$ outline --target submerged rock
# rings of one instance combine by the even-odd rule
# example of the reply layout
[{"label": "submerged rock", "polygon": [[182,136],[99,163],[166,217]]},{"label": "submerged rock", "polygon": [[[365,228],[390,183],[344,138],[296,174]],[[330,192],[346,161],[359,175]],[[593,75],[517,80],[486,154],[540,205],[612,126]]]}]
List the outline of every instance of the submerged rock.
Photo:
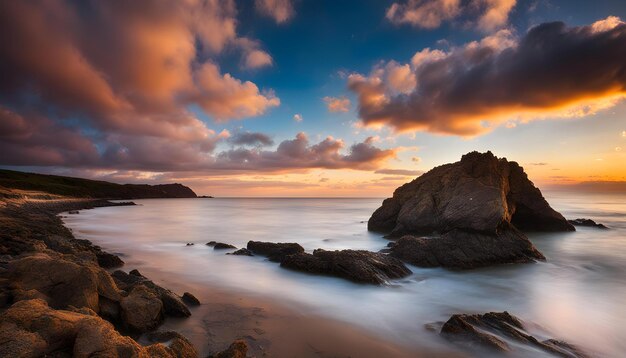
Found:
[{"label": "submerged rock", "polygon": [[232,253],[228,253],[228,255],[233,255],[250,256],[254,256],[252,252],[246,248],[242,248]]},{"label": "submerged rock", "polygon": [[523,234],[512,227],[498,235],[465,232],[461,230],[453,230],[435,238],[405,236],[396,242],[390,243],[389,255],[397,258],[419,267],[436,267],[440,266],[455,269],[469,269],[498,264],[531,262],[535,260],[545,260],[545,258]]},{"label": "submerged rock", "polygon": [[[490,152],[484,153],[472,152],[463,156],[461,161],[437,167],[395,190],[392,198],[384,200],[383,205],[376,210],[368,222],[368,229],[373,231],[390,232],[389,237],[396,238],[406,235],[429,235],[434,240],[445,240],[439,243],[415,239],[392,250],[395,257],[431,256],[427,260],[420,258],[414,262],[428,261],[427,266],[438,266],[445,261],[443,247],[450,249],[456,247],[457,252],[452,261],[460,261],[450,266],[466,268],[511,262],[525,262],[543,257],[523,234],[515,229],[533,231],[573,231],[574,227],[549,205],[518,164],[495,156]],[[420,246],[429,252],[416,254]],[[400,253],[407,248],[410,253]],[[498,240],[503,240],[501,248]],[[465,243],[468,238],[471,242]]]},{"label": "submerged rock", "polygon": [[234,341],[226,350],[210,355],[209,358],[246,358],[248,349],[247,343],[243,340],[239,339]]},{"label": "submerged rock", "polygon": [[267,257],[271,261],[277,262],[281,262],[286,256],[299,253],[304,253],[304,248],[300,245],[296,243],[273,243],[269,242],[249,241],[247,244],[247,249],[254,253],[258,255]]},{"label": "submerged rock", "polygon": [[607,229],[609,228],[600,223],[596,223],[596,222],[590,219],[580,218],[572,220],[568,220],[569,223],[575,226],[592,227],[598,228],[601,229]]},{"label": "submerged rock", "polygon": [[230,244],[222,243],[217,242],[219,243],[215,243],[215,245],[213,245],[214,249],[215,250],[232,249],[236,249],[236,247]]},{"label": "submerged rock", "polygon": [[182,299],[185,303],[192,306],[196,306],[200,305],[200,301],[192,294],[188,292],[184,292]]},{"label": "submerged rock", "polygon": [[456,343],[468,345],[472,348],[481,347],[487,349],[503,352],[513,350],[507,341],[512,341],[519,344],[529,345],[559,356],[577,358],[588,357],[585,353],[571,344],[553,339],[541,341],[529,334],[520,319],[506,312],[492,312],[481,315],[477,314],[472,315],[462,314],[453,315],[443,326],[440,334],[446,338]]},{"label": "submerged rock", "polygon": [[360,250],[352,250],[330,251],[319,249],[312,254],[304,253],[293,254],[284,257],[281,262],[281,267],[316,274],[320,274],[339,277],[358,283],[382,284],[391,279],[403,278],[412,272],[399,260],[384,254]]}]

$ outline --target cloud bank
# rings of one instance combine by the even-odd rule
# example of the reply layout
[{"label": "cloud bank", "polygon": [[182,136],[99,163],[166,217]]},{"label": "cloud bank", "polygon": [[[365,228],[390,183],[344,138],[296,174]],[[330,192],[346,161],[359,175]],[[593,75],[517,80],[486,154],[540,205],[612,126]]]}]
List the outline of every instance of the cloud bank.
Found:
[{"label": "cloud bank", "polygon": [[587,26],[569,27],[561,22],[545,23],[532,28],[520,38],[509,30],[501,30],[492,35],[446,52],[427,48],[416,53],[409,64],[399,64],[393,61],[375,67],[369,75],[353,74],[348,77],[348,86],[358,97],[359,116],[364,125],[388,125],[399,131],[426,131],[434,133],[470,136],[484,133],[501,124],[549,118],[585,116],[614,105],[626,96],[626,24],[616,17],[610,17]]}]

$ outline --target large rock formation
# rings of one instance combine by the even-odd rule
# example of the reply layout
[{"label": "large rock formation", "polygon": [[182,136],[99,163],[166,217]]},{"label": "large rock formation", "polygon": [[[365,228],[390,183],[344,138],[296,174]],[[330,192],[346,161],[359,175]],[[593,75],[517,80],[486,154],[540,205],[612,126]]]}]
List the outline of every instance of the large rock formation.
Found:
[{"label": "large rock formation", "polygon": [[[518,164],[495,156],[490,152],[484,153],[472,152],[463,156],[461,161],[437,167],[395,190],[392,198],[386,199],[381,207],[376,210],[368,222],[368,230],[390,233],[388,237],[397,238],[407,234],[432,236],[441,238],[405,240],[391,249],[391,255],[402,258],[413,264],[421,266],[446,266],[464,268],[483,266],[490,264],[525,261],[544,258],[520,231],[573,231],[574,227],[549,205]],[[445,257],[448,250],[457,250],[456,258],[450,260]]]},{"label": "large rock formation", "polygon": [[312,254],[304,253],[298,253],[286,256],[281,260],[281,267],[316,274],[335,276],[359,283],[382,284],[386,282],[390,279],[395,279],[407,276],[412,273],[401,261],[385,254],[359,250],[325,251],[327,250],[317,249]]},{"label": "large rock formation", "polygon": [[549,339],[541,341],[527,332],[522,320],[506,312],[490,312],[482,315],[476,314],[472,315],[462,314],[453,315],[443,326],[441,330],[441,335],[454,342],[474,349],[479,348],[500,352],[512,351],[510,342],[516,345],[524,345],[539,349],[555,355],[563,357],[580,358],[588,356],[578,348],[568,343],[554,339]]},{"label": "large rock formation", "polygon": [[268,242],[252,241],[247,242],[247,249],[253,253],[258,255],[267,257],[271,261],[277,262],[281,262],[283,258],[289,255],[300,253],[304,253],[304,248],[300,245],[296,243],[276,243]]}]

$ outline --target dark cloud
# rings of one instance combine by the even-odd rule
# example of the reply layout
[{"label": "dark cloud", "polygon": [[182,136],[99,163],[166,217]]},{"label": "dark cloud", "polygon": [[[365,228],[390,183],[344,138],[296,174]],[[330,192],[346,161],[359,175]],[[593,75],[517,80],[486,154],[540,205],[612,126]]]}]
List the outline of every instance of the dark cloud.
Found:
[{"label": "dark cloud", "polygon": [[360,119],[367,125],[386,124],[400,131],[417,130],[466,136],[480,134],[497,125],[513,120],[525,121],[544,118],[582,116],[613,105],[626,96],[626,25],[617,18],[611,17],[588,26],[570,27],[561,22],[545,23],[532,28],[519,40],[508,30],[503,30],[478,42],[474,42],[447,52],[426,49],[417,53],[412,60],[410,77],[413,88],[397,87],[399,83],[407,83],[390,76],[390,68],[397,71],[400,66],[392,62],[385,67],[377,67],[370,76],[354,74],[349,77],[348,87],[358,95]]},{"label": "dark cloud", "polygon": [[392,169],[391,169],[380,169],[375,171],[376,174],[396,175],[403,176],[418,176],[423,174],[424,172],[423,171],[415,170]]},{"label": "dark cloud", "polygon": [[236,145],[263,146],[269,146],[274,144],[273,140],[267,135],[262,133],[256,132],[239,132],[236,133],[228,139],[229,142]]}]

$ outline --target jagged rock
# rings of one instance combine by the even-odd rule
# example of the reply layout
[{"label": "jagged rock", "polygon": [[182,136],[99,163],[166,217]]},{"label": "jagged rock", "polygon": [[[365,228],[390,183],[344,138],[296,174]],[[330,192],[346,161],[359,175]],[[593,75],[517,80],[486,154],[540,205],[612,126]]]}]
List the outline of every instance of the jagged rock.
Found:
[{"label": "jagged rock", "polygon": [[389,243],[389,254],[392,256],[419,267],[436,267],[440,266],[455,269],[469,269],[498,264],[531,262],[535,260],[545,260],[545,258],[523,234],[516,229],[512,228],[499,235],[495,235],[476,233],[471,233],[459,230],[454,230],[435,238],[405,236],[396,242]]},{"label": "jagged rock", "polygon": [[128,295],[122,299],[120,303],[122,320],[128,329],[135,332],[145,332],[155,328],[163,321],[163,303],[153,291],[142,285],[137,285],[132,289]]},{"label": "jagged rock", "polygon": [[200,301],[192,294],[188,292],[184,292],[182,298],[183,301],[187,304],[192,306],[196,306],[200,305]]},{"label": "jagged rock", "polygon": [[517,344],[523,344],[535,347],[556,355],[564,357],[580,358],[588,356],[576,347],[568,343],[552,339],[540,341],[528,333],[521,320],[505,311],[500,313],[492,312],[481,315],[476,314],[472,315],[462,314],[453,315],[442,327],[441,335],[454,342],[470,346],[471,349],[477,346],[492,350],[505,352],[512,350],[511,345],[506,341],[513,341]]},{"label": "jagged rock", "polygon": [[281,267],[287,268],[310,273],[335,276],[360,283],[378,284],[382,284],[391,279],[401,278],[408,275],[412,272],[399,260],[384,254],[360,250],[327,251],[319,249],[312,254],[304,253],[293,254],[284,257],[281,262]]},{"label": "jagged rock", "polygon": [[226,350],[214,354],[209,356],[209,358],[246,358],[248,349],[247,343],[243,340],[239,339],[234,341]]},{"label": "jagged rock", "polygon": [[254,253],[258,255],[267,257],[270,261],[281,262],[285,256],[300,253],[304,253],[304,248],[296,243],[273,243],[269,242],[249,241],[247,244],[247,249]]},{"label": "jagged rock", "polygon": [[96,253],[97,261],[99,265],[103,268],[108,269],[120,267],[124,265],[124,261],[121,259],[116,255],[101,251]]},{"label": "jagged rock", "polygon": [[238,250],[235,250],[237,251],[231,253],[227,253],[227,255],[233,255],[250,256],[254,256],[252,252],[246,248],[242,248]]},{"label": "jagged rock", "polygon": [[[8,272],[17,301],[25,293],[36,291],[35,297],[43,298],[54,308],[66,308],[71,305],[77,307],[87,307],[99,313],[99,298],[103,297],[113,301],[119,301],[121,297],[119,290],[109,274],[94,263],[88,261],[82,262],[69,261],[75,258],[70,255],[62,255],[38,253],[10,261]],[[29,294],[25,294],[24,298],[29,298]]]},{"label": "jagged rock", "polygon": [[219,243],[219,242],[214,245],[213,244],[214,250],[231,249],[236,249],[236,247],[230,244],[223,243]]},{"label": "jagged rock", "polygon": [[601,229],[607,229],[609,228],[600,223],[596,223],[596,222],[590,219],[580,218],[572,220],[568,220],[569,223],[575,226],[592,227],[598,228]]},{"label": "jagged rock", "polygon": [[93,314],[86,314],[64,310],[55,310],[50,308],[45,301],[38,299],[17,302],[4,312],[0,317],[0,356],[8,357],[72,356],[77,358],[100,357],[154,357],[173,358],[177,357],[190,358],[198,357],[179,337],[175,345],[174,338],[168,348],[162,344],[154,344],[144,348],[130,338],[119,334],[110,323]]},{"label": "jagged rock", "polygon": [[136,270],[131,271],[132,274],[128,274],[120,270],[117,270],[111,275],[119,287],[126,291],[130,292],[135,287],[139,285],[144,286],[150,290],[162,301],[163,305],[164,314],[168,316],[179,317],[189,317],[191,314],[189,310],[180,297],[171,291],[160,286],[151,281],[142,275]]},{"label": "jagged rock", "polygon": [[[502,263],[525,262],[544,258],[520,230],[539,231],[573,231],[574,227],[564,219],[562,215],[553,210],[517,163],[497,158],[490,152],[484,153],[472,152],[463,156],[461,161],[436,167],[418,178],[396,189],[392,198],[384,200],[383,205],[375,211],[368,223],[368,230],[388,232],[391,239],[408,235],[429,235],[433,241],[416,238],[404,241],[391,249],[392,255],[421,266],[443,266],[461,268],[470,268]],[[446,258],[446,250],[454,250],[450,257]]]}]

